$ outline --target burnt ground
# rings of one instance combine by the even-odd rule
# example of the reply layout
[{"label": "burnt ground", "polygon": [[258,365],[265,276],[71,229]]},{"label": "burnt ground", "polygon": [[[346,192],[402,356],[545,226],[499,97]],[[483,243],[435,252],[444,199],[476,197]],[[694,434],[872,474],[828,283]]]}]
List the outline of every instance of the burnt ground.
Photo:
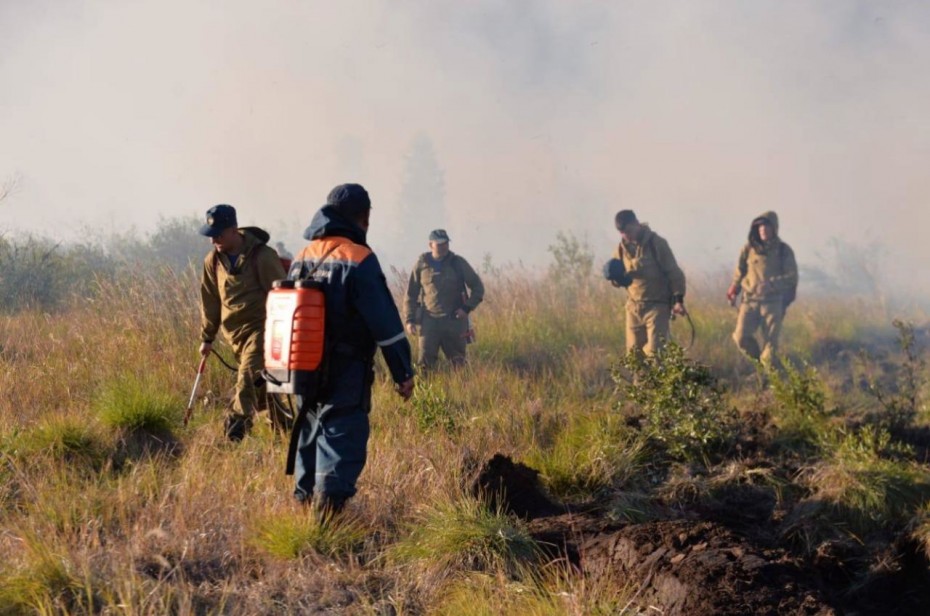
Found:
[{"label": "burnt ground", "polygon": [[930,567],[922,551],[902,537],[889,539],[873,551],[852,540],[824,541],[812,551],[787,538],[784,526],[804,512],[792,516],[776,510],[773,492],[754,485],[731,486],[715,493],[713,497],[665,511],[659,520],[636,523],[612,522],[596,504],[581,509],[553,501],[545,492],[535,470],[498,454],[481,469],[473,490],[496,506],[527,521],[529,530],[551,558],[565,560],[588,578],[605,578],[631,587],[636,605],[644,612],[671,615],[809,614],[813,615],[930,614]]}]

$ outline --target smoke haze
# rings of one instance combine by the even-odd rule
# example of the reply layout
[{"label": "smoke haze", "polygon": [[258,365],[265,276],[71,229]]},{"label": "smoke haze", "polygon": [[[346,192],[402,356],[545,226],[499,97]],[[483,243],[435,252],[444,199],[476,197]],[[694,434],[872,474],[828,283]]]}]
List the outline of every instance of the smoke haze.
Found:
[{"label": "smoke haze", "polygon": [[418,229],[434,226],[432,220],[402,221],[411,148],[426,139],[442,173],[444,212],[434,225],[447,225],[455,250],[478,263],[487,252],[496,260],[542,264],[559,229],[586,237],[601,259],[617,243],[611,220],[618,209],[631,208],[667,238],[686,270],[732,266],[754,215],[772,208],[780,213],[783,235],[805,264],[823,257],[833,237],[880,252],[893,281],[928,289],[927,276],[910,280],[917,265],[930,261],[930,210],[924,202],[929,190],[930,123],[926,112],[930,82],[930,4],[847,0],[800,2],[478,0],[466,2],[256,2],[0,0],[0,176],[19,176],[17,192],[0,204],[0,231],[36,231],[69,240],[87,224],[105,233],[153,229],[161,217],[200,216],[212,203],[234,203],[244,224],[261,224],[296,249],[302,230],[333,184],[358,180],[370,190],[374,204],[371,244],[398,267],[409,267],[426,242]]}]

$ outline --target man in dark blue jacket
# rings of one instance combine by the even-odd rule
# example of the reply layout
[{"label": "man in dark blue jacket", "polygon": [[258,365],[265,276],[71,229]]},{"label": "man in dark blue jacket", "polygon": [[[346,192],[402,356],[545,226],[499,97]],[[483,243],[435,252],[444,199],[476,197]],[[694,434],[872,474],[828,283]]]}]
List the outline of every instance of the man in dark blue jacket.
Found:
[{"label": "man in dark blue jacket", "polygon": [[380,348],[398,392],[406,401],[413,392],[413,372],[410,346],[398,311],[377,258],[366,243],[371,204],[368,194],[360,184],[344,184],[334,188],[303,235],[311,242],[296,256],[288,277],[293,280],[305,279],[315,267],[312,278],[323,283],[326,300],[326,377],[319,395],[313,398],[298,396],[298,404],[304,420],[297,428],[300,432],[295,463],[296,479],[295,497],[301,502],[310,503],[323,518],[338,513],[348,499],[356,493],[356,483],[366,461],[375,349]]}]

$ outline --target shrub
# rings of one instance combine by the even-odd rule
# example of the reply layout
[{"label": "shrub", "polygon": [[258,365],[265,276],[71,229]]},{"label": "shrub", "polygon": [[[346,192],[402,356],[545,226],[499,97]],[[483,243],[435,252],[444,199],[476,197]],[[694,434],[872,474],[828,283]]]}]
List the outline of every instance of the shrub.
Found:
[{"label": "shrub", "polygon": [[878,401],[882,410],[875,419],[894,430],[900,430],[912,424],[922,406],[921,391],[925,384],[926,363],[917,350],[913,324],[896,318],[892,323],[897,331],[897,343],[903,357],[897,372],[893,388],[887,388],[871,375],[867,376],[867,389]]},{"label": "shrub", "polygon": [[[671,457],[685,461],[701,461],[710,455],[726,448],[735,436],[737,414],[726,404],[723,388],[711,373],[708,367],[689,360],[678,344],[668,343],[657,357],[647,357],[633,351],[623,357],[612,374],[624,401],[632,402],[642,416],[642,421],[648,436],[661,443]],[[621,369],[628,371],[629,375],[624,375]]]},{"label": "shrub", "polygon": [[785,447],[804,451],[816,450],[827,428],[828,421],[833,412],[826,408],[826,390],[815,368],[805,363],[799,368],[790,362],[785,362],[781,373],[774,368],[767,371],[776,404],[772,410],[772,415],[778,431],[776,442]]}]

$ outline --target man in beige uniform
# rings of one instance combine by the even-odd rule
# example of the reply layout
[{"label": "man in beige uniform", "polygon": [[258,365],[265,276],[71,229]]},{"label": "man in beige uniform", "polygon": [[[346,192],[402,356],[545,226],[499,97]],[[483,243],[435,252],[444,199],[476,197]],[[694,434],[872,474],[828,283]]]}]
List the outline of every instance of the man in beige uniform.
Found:
[{"label": "man in beige uniform", "polygon": [[254,386],[264,365],[263,350],[267,295],[274,280],[284,279],[286,275],[277,253],[267,245],[269,234],[256,227],[238,228],[235,209],[228,205],[218,205],[207,211],[206,223],[199,233],[210,238],[214,247],[204,260],[201,288],[202,314],[201,354],[208,355],[219,329],[232,347],[239,366],[233,407],[225,422],[225,435],[231,440],[240,441],[250,429],[253,417],[264,397],[263,388]]},{"label": "man in beige uniform", "polygon": [[669,336],[671,314],[682,315],[686,314],[683,302],[686,288],[684,274],[678,265],[667,241],[654,232],[645,224],[639,222],[634,212],[630,210],[622,210],[615,216],[615,225],[621,236],[621,240],[614,254],[614,259],[621,259],[630,283],[627,287],[628,299],[626,310],[626,341],[627,353],[634,350],[655,356]]},{"label": "man in beige uniform", "polygon": [[455,366],[465,364],[469,320],[468,316],[483,300],[484,288],[480,278],[464,258],[451,252],[449,248],[449,236],[445,230],[438,229],[431,232],[429,238],[430,251],[421,255],[414,266],[408,283],[405,305],[405,328],[410,335],[419,334],[419,365],[425,369],[431,368],[437,362],[440,349]]},{"label": "man in beige uniform", "polygon": [[[779,364],[777,354],[779,337],[786,308],[794,300],[798,279],[798,272],[794,253],[790,246],[781,240],[778,235],[779,225],[777,213],[769,211],[752,220],[748,243],[742,249],[727,296],[729,303],[734,304],[741,290],[743,295],[733,339],[741,350],[754,361],[761,361],[763,365],[777,368]],[[762,345],[761,350],[755,335],[757,329],[761,331]]]}]

